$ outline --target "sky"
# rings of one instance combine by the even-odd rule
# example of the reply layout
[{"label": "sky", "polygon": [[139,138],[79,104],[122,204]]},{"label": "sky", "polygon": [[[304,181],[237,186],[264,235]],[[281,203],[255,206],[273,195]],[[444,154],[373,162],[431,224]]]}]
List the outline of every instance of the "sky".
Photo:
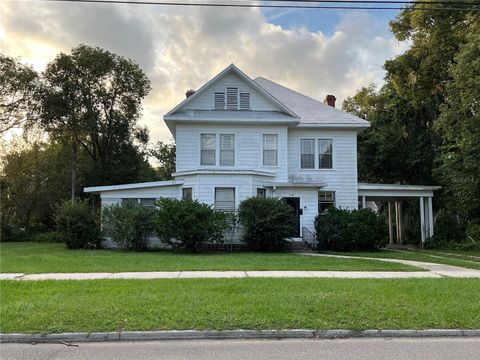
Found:
[{"label": "sky", "polygon": [[54,3],[30,1],[1,1],[0,6],[0,52],[19,58],[39,71],[60,52],[66,52],[81,43],[101,47],[135,61],[140,65],[152,82],[152,91],[145,100],[141,124],[149,127],[151,142],[171,140],[171,135],[162,120],[163,115],[185,98],[186,89],[197,89],[232,62],[253,78],[262,76],[320,100],[328,94],[335,94],[339,108],[344,99],[355,94],[356,90],[373,83],[381,84],[384,76],[383,64],[386,60],[402,53],[408,48],[408,44],[396,41],[389,30],[389,22],[398,14],[397,10],[378,11],[370,10],[340,11],[320,10],[167,7],[149,5]]}]

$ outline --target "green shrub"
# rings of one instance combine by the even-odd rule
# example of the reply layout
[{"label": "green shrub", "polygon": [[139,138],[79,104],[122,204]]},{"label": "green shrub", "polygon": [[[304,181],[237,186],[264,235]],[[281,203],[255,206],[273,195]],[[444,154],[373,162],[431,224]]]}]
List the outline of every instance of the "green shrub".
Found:
[{"label": "green shrub", "polygon": [[387,231],[385,222],[382,216],[369,209],[354,210],[330,209],[327,213],[318,215],[315,221],[315,227],[317,235],[319,250],[350,251],[375,249],[385,244],[387,240]]},{"label": "green shrub", "polygon": [[228,227],[225,214],[214,210],[211,206],[201,203],[197,201],[162,198],[155,203],[159,207],[155,213],[155,227],[156,233],[161,241],[171,245],[176,245],[179,241],[187,250],[196,251],[200,245],[209,242],[217,243],[222,241],[223,237],[223,233]]},{"label": "green shrub", "polygon": [[101,240],[101,233],[96,214],[89,205],[87,200],[81,200],[73,201],[70,200],[62,202],[55,207],[55,219],[57,231],[64,239],[66,246],[70,249],[75,249],[84,248],[89,249],[98,247]]},{"label": "green shrub", "polygon": [[32,236],[32,241],[38,242],[41,243],[60,243],[64,242],[64,240],[62,236],[59,232],[55,231],[50,231],[48,232],[38,233]]},{"label": "green shrub", "polygon": [[120,249],[141,251],[146,249],[148,236],[152,236],[154,229],[154,216],[155,210],[142,206],[131,204],[125,204],[119,205],[115,204],[102,209],[102,223],[104,234],[111,237]]},{"label": "green shrub", "polygon": [[470,223],[467,228],[467,233],[466,231],[467,238],[466,242],[471,242],[479,247],[480,247],[480,224],[474,223]]},{"label": "green shrub", "polygon": [[262,198],[252,197],[241,202],[239,209],[239,219],[244,229],[243,241],[254,251],[283,251],[288,243],[287,238],[293,233],[295,224],[295,216],[291,207],[282,200],[277,198]]}]

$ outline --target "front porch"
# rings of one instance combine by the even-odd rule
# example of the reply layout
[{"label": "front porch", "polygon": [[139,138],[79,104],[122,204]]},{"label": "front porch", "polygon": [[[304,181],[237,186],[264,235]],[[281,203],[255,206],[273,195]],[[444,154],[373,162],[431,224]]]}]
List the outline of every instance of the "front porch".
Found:
[{"label": "front porch", "polygon": [[376,211],[383,204],[387,203],[389,235],[389,243],[392,245],[400,245],[404,243],[402,220],[402,206],[405,201],[419,201],[419,209],[421,241],[423,247],[426,240],[434,235],[433,218],[433,192],[441,188],[437,186],[411,185],[389,184],[380,184],[358,183],[359,208],[371,208]]}]

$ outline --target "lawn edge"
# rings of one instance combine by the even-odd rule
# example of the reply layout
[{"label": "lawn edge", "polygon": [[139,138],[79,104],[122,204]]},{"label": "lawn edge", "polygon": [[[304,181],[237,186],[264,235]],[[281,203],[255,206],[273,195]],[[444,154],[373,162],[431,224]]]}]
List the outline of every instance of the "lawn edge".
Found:
[{"label": "lawn edge", "polygon": [[417,337],[480,337],[480,329],[467,330],[463,329],[435,329],[413,330],[408,329],[402,330],[326,330],[304,329],[286,329],[282,330],[229,330],[219,331],[209,330],[205,331],[195,330],[146,331],[97,332],[93,333],[82,332],[78,333],[29,334],[17,333],[0,333],[0,343],[60,343],[135,341],[170,340],[195,340],[218,339],[292,339],[296,338],[311,339],[363,338],[394,338]]}]

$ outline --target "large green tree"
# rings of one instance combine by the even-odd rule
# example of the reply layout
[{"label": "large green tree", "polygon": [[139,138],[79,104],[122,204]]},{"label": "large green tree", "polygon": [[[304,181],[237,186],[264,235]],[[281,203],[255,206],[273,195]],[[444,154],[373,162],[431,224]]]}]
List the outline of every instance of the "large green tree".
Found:
[{"label": "large green tree", "polygon": [[[115,182],[123,182],[122,176],[112,176],[118,169],[122,174],[126,168],[116,166],[120,157],[126,159],[134,153],[142,155],[138,144],[147,144],[148,132],[137,124],[141,113],[141,102],[150,90],[150,82],[139,66],[132,61],[102,49],[85,45],[81,45],[72,49],[70,54],[60,53],[47,67],[43,75],[44,83],[42,98],[42,125],[53,138],[68,142],[72,145],[71,189],[73,198],[76,192],[76,160],[79,147],[83,149],[95,163],[93,183],[100,185]],[[136,180],[140,174],[127,173],[127,181]],[[138,166],[132,166],[131,170],[137,171]],[[142,161],[138,156],[134,156],[136,161]]]},{"label": "large green tree", "polygon": [[167,143],[159,141],[149,150],[149,155],[155,159],[159,163],[159,167],[155,168],[156,175],[159,180],[168,180],[172,179],[172,173],[174,173],[176,169],[176,147],[175,143]]}]

